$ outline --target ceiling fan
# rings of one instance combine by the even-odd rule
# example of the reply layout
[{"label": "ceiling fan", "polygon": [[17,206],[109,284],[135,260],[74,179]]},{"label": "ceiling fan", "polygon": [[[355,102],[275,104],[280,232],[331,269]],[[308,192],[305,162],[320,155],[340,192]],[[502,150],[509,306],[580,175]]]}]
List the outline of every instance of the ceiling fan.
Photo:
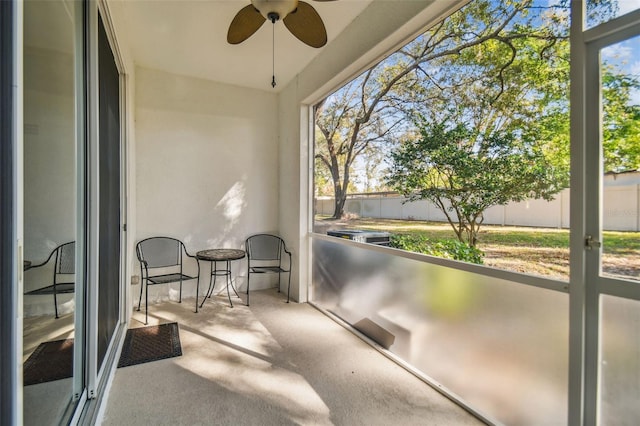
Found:
[{"label": "ceiling fan", "polygon": [[[258,30],[267,19],[275,24],[278,20],[282,19],[287,29],[302,42],[314,48],[319,48],[325,45],[327,41],[326,29],[320,16],[312,6],[304,1],[292,0],[251,0],[251,4],[241,9],[235,16],[230,25],[227,36],[227,41],[231,44],[238,44],[246,40]],[[314,0],[318,1],[334,1],[332,0]]]}]

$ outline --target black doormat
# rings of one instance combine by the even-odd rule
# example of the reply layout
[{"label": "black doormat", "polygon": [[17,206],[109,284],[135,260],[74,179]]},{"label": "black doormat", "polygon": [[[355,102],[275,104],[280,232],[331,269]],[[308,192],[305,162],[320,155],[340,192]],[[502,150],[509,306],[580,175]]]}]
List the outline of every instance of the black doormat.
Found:
[{"label": "black doormat", "polygon": [[118,365],[118,368],[174,357],[182,355],[178,325],[177,323],[169,323],[155,326],[151,326],[132,329],[128,329]]},{"label": "black doormat", "polygon": [[73,339],[64,339],[60,340],[41,343],[29,357],[23,367],[24,371],[23,382],[25,386],[73,377]]}]

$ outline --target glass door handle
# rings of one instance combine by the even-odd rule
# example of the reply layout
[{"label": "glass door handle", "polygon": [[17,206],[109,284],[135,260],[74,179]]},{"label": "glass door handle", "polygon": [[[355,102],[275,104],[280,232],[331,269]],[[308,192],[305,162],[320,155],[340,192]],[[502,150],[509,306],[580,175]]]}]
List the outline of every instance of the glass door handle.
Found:
[{"label": "glass door handle", "polygon": [[587,250],[591,250],[595,248],[598,249],[603,245],[600,241],[594,239],[592,235],[587,235],[585,238],[585,247]]}]

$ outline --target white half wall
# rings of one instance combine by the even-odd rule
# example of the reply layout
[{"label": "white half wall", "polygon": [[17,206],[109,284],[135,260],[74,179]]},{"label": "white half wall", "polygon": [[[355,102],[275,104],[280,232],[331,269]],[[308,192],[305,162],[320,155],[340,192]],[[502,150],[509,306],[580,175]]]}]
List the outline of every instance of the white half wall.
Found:
[{"label": "white half wall", "polygon": [[[190,253],[209,248],[240,248],[249,234],[261,232],[278,232],[278,108],[276,95],[263,91],[243,88],[142,68],[136,68],[135,107],[136,241],[152,236],[169,236],[182,240]],[[246,272],[246,260],[232,263],[233,275],[237,286],[244,287]],[[150,287],[150,301],[169,298],[168,285]],[[271,273],[263,282],[252,277],[252,289],[273,286]],[[195,281],[183,287],[183,297],[194,297]],[[208,284],[208,264],[202,263],[201,283]],[[138,262],[134,261],[133,274],[139,275]],[[136,304],[139,286],[135,285],[133,291]]]}]

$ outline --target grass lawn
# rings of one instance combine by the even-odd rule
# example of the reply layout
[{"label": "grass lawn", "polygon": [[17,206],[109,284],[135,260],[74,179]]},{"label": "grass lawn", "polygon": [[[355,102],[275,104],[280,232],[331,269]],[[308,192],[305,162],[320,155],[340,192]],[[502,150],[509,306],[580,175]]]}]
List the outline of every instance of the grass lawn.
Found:
[{"label": "grass lawn", "polygon": [[[484,265],[502,269],[565,280],[569,280],[569,230],[562,229],[483,225],[480,230],[477,247],[485,253]],[[317,232],[324,232],[328,229],[350,228],[355,229],[365,229],[385,231],[397,234],[421,234],[432,240],[455,239],[455,234],[448,223],[365,218],[344,219],[335,221],[325,217],[316,217]],[[640,232],[618,232],[608,231],[603,234],[604,248],[603,270],[606,274],[623,276],[640,281]]]}]

